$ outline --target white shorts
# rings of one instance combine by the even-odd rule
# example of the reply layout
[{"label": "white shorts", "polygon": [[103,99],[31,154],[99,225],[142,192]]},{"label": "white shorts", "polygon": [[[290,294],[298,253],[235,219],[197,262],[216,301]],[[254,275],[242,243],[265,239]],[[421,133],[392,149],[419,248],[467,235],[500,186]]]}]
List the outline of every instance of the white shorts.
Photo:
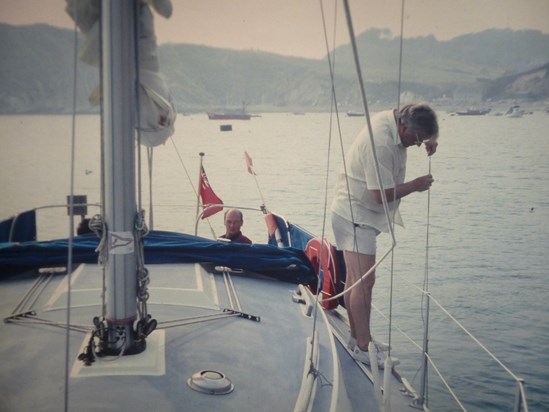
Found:
[{"label": "white shorts", "polygon": [[348,220],[343,218],[336,213],[332,213],[332,226],[335,237],[337,249],[340,250],[345,250],[370,255],[376,255],[376,245],[377,235],[381,232],[371,226],[355,224]]}]

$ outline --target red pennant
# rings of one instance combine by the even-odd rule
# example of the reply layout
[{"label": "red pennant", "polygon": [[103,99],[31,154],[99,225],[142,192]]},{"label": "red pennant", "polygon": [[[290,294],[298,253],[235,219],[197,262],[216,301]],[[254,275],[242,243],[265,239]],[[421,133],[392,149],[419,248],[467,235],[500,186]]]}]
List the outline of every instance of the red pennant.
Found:
[{"label": "red pennant", "polygon": [[253,161],[250,155],[245,150],[245,158],[247,166],[247,169],[250,174],[256,175],[255,171],[253,169]]}]

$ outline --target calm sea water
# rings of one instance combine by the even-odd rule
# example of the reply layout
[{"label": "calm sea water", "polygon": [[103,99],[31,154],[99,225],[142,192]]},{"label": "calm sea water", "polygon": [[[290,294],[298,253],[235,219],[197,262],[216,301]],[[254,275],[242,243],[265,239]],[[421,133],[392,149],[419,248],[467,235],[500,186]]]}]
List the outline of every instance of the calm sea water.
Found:
[{"label": "calm sea water", "polygon": [[[397,228],[397,245],[391,266],[391,257],[379,267],[373,303],[386,315],[392,306],[393,328],[390,335],[396,357],[401,359],[400,371],[419,389],[417,348],[397,332],[397,326],[421,345],[423,327],[422,300],[417,288],[426,284],[434,297],[515,374],[525,379],[530,411],[549,411],[549,302],[549,185],[549,139],[549,115],[541,112],[518,119],[492,116],[460,117],[440,112],[441,137],[439,151],[429,162],[422,149],[409,148],[408,179],[431,171],[436,180],[429,197],[426,192],[409,196],[401,203],[406,229]],[[330,204],[336,172],[341,163],[341,144],[346,149],[364,123],[364,118],[341,117],[342,144],[334,127],[329,143],[330,116],[326,114],[267,114],[249,121],[232,121],[233,132],[220,132],[220,122],[209,121],[205,114],[178,117],[175,137],[153,151],[153,212],[155,229],[194,232],[199,152],[205,152],[204,165],[212,187],[227,205],[256,209],[263,204],[312,232],[333,239],[325,206]],[[41,205],[64,204],[70,189],[71,118],[67,116],[0,116],[0,219]],[[512,376],[475,345],[432,301],[429,322],[431,355],[468,410],[512,410],[516,389]],[[81,115],[76,121],[74,194],[87,194],[89,203],[100,202],[99,117]],[[47,210],[39,212],[39,237],[67,237],[66,211]],[[439,379],[431,369],[429,380],[430,408],[435,411],[460,410],[451,399],[441,394]],[[246,209],[244,232],[257,243],[266,240],[261,213]],[[222,221],[218,215],[208,223],[200,222],[198,234],[209,237],[223,233]],[[378,339],[389,340],[389,330],[382,316],[374,314],[373,327]],[[142,202],[149,215],[148,166],[142,165]],[[252,156],[257,174],[256,178],[246,172],[244,150]],[[381,235],[380,251],[389,249],[388,235]]]}]

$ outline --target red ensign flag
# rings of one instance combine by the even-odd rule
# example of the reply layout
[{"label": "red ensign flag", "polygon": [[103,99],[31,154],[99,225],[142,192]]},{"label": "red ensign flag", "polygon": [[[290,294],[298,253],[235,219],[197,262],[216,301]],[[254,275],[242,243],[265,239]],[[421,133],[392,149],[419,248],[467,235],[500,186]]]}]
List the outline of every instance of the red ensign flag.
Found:
[{"label": "red ensign flag", "polygon": [[202,214],[202,220],[224,209],[223,206],[207,207],[214,204],[223,204],[222,200],[217,196],[213,190],[210,185],[203,166],[201,166],[200,175],[200,195],[204,209],[209,208]]}]

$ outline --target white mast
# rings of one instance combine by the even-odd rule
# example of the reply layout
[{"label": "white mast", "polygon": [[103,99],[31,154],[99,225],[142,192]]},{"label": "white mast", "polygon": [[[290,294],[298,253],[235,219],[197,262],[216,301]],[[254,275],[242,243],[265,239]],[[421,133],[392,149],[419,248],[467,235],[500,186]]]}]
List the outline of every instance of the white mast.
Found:
[{"label": "white mast", "polygon": [[108,354],[127,354],[140,352],[145,349],[145,341],[140,339],[136,341],[133,326],[137,316],[137,259],[135,247],[140,243],[135,241],[134,224],[137,213],[135,179],[135,154],[136,106],[137,102],[136,89],[137,76],[136,57],[136,21],[138,2],[134,0],[120,0],[114,1],[102,0],[102,81],[103,113],[102,120],[103,134],[105,186],[104,207],[104,219],[108,237],[106,271],[107,284],[106,305],[106,319],[109,330],[101,348]]}]

